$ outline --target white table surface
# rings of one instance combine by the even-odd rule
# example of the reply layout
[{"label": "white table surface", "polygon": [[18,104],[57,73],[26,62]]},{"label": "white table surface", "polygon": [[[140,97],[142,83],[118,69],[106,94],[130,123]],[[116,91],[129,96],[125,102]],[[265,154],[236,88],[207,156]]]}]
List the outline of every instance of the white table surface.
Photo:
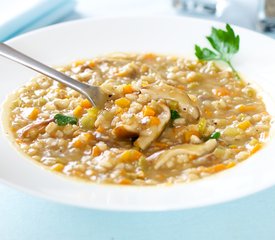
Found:
[{"label": "white table surface", "polygon": [[[49,239],[68,240],[75,239],[80,240],[84,239],[109,240],[134,240],[138,239],[159,240],[169,239],[176,240],[188,239],[221,240],[247,240],[271,240],[275,239],[275,187],[241,199],[227,203],[202,208],[179,211],[152,213],[124,213],[82,209],[63,205],[37,198],[0,184],[0,240],[15,240]],[[87,17],[97,17],[129,15],[176,15],[170,0],[79,0],[76,11],[64,20],[69,20]],[[221,16],[220,20],[253,29],[255,24],[257,5],[257,0],[232,0],[230,8]],[[232,15],[229,9],[234,10]]]}]

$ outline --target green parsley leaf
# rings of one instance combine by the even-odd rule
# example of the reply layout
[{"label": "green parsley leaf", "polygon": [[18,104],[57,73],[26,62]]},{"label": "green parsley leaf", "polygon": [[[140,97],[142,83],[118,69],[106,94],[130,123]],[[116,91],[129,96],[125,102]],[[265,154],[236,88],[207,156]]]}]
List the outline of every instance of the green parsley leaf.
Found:
[{"label": "green parsley leaf", "polygon": [[209,61],[210,60],[218,60],[219,58],[219,56],[214,52],[206,48],[201,49],[198,45],[195,45],[195,55],[199,58],[197,59]]},{"label": "green parsley leaf", "polygon": [[170,110],[171,114],[171,120],[176,120],[174,119],[180,118],[180,114],[175,110]]},{"label": "green parsley leaf", "polygon": [[214,51],[211,50],[207,48],[202,48],[197,45],[195,45],[195,55],[196,55],[198,59],[207,61],[212,60],[219,60],[224,62],[227,63],[234,73],[235,73],[236,77],[240,79],[239,75],[235,69],[232,65],[231,60],[234,54],[235,54],[239,51],[240,41],[240,36],[236,35],[234,31],[229,24],[226,24],[226,30],[218,29],[217,29],[213,27],[210,36],[206,37],[210,44],[214,50]]},{"label": "green parsley leaf", "polygon": [[64,125],[70,124],[72,125],[77,124],[78,121],[77,118],[69,116],[67,116],[60,114],[56,114],[54,117],[54,119],[57,124],[57,125],[62,126],[66,126]]},{"label": "green parsley leaf", "polygon": [[209,139],[216,139],[220,138],[221,134],[220,132],[214,132],[210,135]]}]

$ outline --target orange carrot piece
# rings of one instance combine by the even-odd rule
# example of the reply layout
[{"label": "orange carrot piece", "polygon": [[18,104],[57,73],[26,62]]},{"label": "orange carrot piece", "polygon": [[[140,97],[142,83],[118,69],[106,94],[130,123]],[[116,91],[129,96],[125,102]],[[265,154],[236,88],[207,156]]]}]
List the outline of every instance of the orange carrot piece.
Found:
[{"label": "orange carrot piece", "polygon": [[81,148],[85,145],[81,142],[83,141],[77,140],[73,143],[73,146],[76,148]]},{"label": "orange carrot piece", "polygon": [[28,116],[29,119],[31,120],[35,120],[38,116],[39,112],[40,112],[38,108],[33,108],[29,115]]},{"label": "orange carrot piece", "polygon": [[118,183],[122,185],[130,185],[132,182],[132,180],[125,178],[124,178],[120,180],[119,181]]},{"label": "orange carrot piece", "polygon": [[95,157],[99,156],[101,153],[101,151],[99,147],[98,146],[94,146],[92,149],[92,156]]},{"label": "orange carrot piece", "polygon": [[88,62],[88,66],[91,68],[95,67],[96,65],[96,61],[95,60],[91,60]]},{"label": "orange carrot piece", "polygon": [[243,129],[241,130],[246,130],[248,128],[252,125],[250,121],[248,120],[246,120],[238,124],[238,128]]},{"label": "orange carrot piece", "polygon": [[226,165],[224,164],[218,164],[213,166],[212,166],[206,169],[206,172],[213,173],[215,173],[226,169]]},{"label": "orange carrot piece", "polygon": [[250,150],[250,154],[253,154],[260,150],[262,148],[262,144],[260,143],[259,143],[255,144],[255,146]]},{"label": "orange carrot piece", "polygon": [[122,162],[126,162],[130,163],[138,160],[142,155],[142,153],[137,150],[133,149],[132,149],[124,151],[119,157],[119,160]]},{"label": "orange carrot piece", "polygon": [[125,98],[120,98],[116,100],[115,99],[115,104],[120,107],[124,108],[129,107],[131,103],[129,99]]},{"label": "orange carrot piece", "polygon": [[248,112],[255,111],[257,108],[257,106],[253,105],[240,105],[236,107],[239,112]]},{"label": "orange carrot piece", "polygon": [[123,93],[125,94],[129,94],[134,92],[134,90],[130,84],[126,85],[123,87]]},{"label": "orange carrot piece", "polygon": [[190,131],[185,132],[184,137],[184,141],[188,143],[189,143],[192,135],[194,135],[198,137],[200,137],[200,133],[198,131],[194,130],[190,130]]},{"label": "orange carrot piece", "polygon": [[87,99],[85,99],[81,101],[80,106],[84,108],[92,108],[93,106],[89,100]]},{"label": "orange carrot piece", "polygon": [[105,131],[105,130],[101,125],[97,127],[99,128],[96,129],[96,131],[100,133],[104,133]]},{"label": "orange carrot piece", "polygon": [[143,109],[143,115],[146,116],[155,116],[156,114],[155,110],[152,108],[148,106],[145,106]]},{"label": "orange carrot piece", "polygon": [[183,85],[177,85],[177,88],[181,90],[186,90],[186,87]]},{"label": "orange carrot piece", "polygon": [[160,119],[157,117],[151,116],[150,119],[150,124],[153,125],[159,125],[160,123]]},{"label": "orange carrot piece", "polygon": [[143,59],[146,60],[152,60],[156,58],[156,55],[152,53],[147,53],[143,55]]},{"label": "orange carrot piece", "polygon": [[210,118],[211,118],[213,114],[211,110],[209,108],[205,108],[204,112],[205,116],[205,117]]},{"label": "orange carrot piece", "polygon": [[83,108],[81,106],[77,106],[73,111],[73,115],[78,118],[80,118],[82,116],[83,112]]},{"label": "orange carrot piece", "polygon": [[230,95],[230,92],[227,88],[223,87],[218,87],[220,88],[216,88],[211,91],[215,94],[213,95],[215,95],[219,97],[223,96],[227,96]]}]

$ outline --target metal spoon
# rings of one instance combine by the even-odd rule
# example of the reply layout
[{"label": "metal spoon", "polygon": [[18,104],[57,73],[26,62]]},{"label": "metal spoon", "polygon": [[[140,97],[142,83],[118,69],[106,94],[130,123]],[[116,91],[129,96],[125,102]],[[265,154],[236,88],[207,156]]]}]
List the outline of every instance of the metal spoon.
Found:
[{"label": "metal spoon", "polygon": [[104,93],[100,87],[94,86],[89,85],[75,80],[64,74],[26,55],[22,53],[3,43],[0,43],[0,55],[34,70],[55,80],[77,91],[82,94],[95,106],[102,109],[104,105],[108,98],[108,95]]}]

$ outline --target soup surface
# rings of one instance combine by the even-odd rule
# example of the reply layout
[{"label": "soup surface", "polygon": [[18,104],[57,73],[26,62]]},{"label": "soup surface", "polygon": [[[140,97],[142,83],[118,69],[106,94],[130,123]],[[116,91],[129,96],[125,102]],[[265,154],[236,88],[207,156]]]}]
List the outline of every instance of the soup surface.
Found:
[{"label": "soup surface", "polygon": [[9,110],[10,129],[19,148],[29,156],[50,169],[70,176],[95,182],[104,183],[143,185],[151,185],[165,183],[185,182],[201,178],[232,167],[261,149],[268,136],[271,119],[260,96],[249,84],[237,78],[234,73],[221,69],[211,62],[204,62],[171,56],[156,55],[151,53],[143,54],[131,54],[117,53],[88,60],[78,61],[57,69],[77,80],[92,85],[99,86],[110,96],[103,109],[98,109],[92,106],[89,101],[77,92],[44,76],[38,76],[17,91]]}]

